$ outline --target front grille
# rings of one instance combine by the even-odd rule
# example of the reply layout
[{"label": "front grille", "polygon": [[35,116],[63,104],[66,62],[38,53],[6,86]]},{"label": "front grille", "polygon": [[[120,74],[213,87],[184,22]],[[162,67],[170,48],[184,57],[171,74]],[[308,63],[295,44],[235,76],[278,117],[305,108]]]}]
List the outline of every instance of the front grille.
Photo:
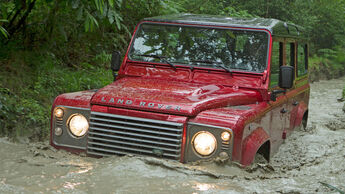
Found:
[{"label": "front grille", "polygon": [[95,112],[91,112],[90,123],[90,127],[88,137],[87,154],[103,156],[117,154],[121,155],[126,154],[153,156],[177,160],[180,158],[181,152],[181,148],[183,127],[183,123],[178,123],[134,117],[110,114]]}]

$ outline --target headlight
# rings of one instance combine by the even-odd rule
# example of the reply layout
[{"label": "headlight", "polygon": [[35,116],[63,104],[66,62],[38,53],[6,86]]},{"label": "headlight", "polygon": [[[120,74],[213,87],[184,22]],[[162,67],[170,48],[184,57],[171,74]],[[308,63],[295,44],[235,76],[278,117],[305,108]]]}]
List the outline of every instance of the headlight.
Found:
[{"label": "headlight", "polygon": [[193,140],[193,144],[195,151],[199,154],[203,156],[207,156],[211,154],[215,151],[217,142],[216,143],[216,138],[209,132],[205,131],[201,131],[194,136]]},{"label": "headlight", "polygon": [[68,123],[69,129],[72,134],[77,137],[81,137],[81,136],[85,135],[88,130],[89,126],[89,124],[87,120],[83,115],[79,114],[74,114],[69,118],[69,122]]}]

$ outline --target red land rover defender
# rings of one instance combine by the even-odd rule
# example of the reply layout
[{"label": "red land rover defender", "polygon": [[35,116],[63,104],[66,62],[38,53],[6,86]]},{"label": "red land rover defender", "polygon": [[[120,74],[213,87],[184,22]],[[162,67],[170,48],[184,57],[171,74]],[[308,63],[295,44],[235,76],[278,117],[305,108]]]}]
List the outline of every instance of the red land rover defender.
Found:
[{"label": "red land rover defender", "polygon": [[309,88],[308,77],[308,46],[300,27],[274,19],[245,19],[205,15],[180,14],[174,15],[146,18],[138,24],[122,63],[120,65],[120,53],[114,52],[112,59],[112,70],[119,73],[114,73],[115,81],[102,89],[63,94],[56,98],[52,107],[51,128],[51,145],[59,149],[64,149],[73,152],[85,152],[89,155],[98,156],[131,154],[158,157],[186,162],[217,157],[227,157],[244,165],[248,165],[252,163],[256,154],[261,154],[268,160],[287,136],[298,126],[306,126],[308,115]]}]

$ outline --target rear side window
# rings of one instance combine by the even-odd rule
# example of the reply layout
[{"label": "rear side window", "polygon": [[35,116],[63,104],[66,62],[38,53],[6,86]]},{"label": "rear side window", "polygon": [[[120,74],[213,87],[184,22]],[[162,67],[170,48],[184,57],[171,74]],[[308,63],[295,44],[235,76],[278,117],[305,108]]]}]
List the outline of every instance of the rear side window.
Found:
[{"label": "rear side window", "polygon": [[305,44],[298,44],[297,53],[298,57],[297,62],[297,76],[299,77],[307,74],[308,67],[307,52],[307,45]]},{"label": "rear side window", "polygon": [[295,44],[293,43],[289,43],[285,44],[286,48],[286,65],[294,67],[295,65]]},{"label": "rear side window", "polygon": [[270,87],[274,87],[278,85],[279,75],[279,69],[282,64],[283,60],[283,43],[281,42],[273,42],[272,54],[271,59],[271,67],[270,72],[271,70],[270,77]]}]

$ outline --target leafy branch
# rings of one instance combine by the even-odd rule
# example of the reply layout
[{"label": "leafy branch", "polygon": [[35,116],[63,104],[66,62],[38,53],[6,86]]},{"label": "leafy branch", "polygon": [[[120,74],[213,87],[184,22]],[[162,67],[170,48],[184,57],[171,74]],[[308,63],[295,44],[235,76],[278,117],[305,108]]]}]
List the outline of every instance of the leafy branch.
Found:
[{"label": "leafy branch", "polygon": [[[0,31],[3,36],[7,39],[9,35],[5,28],[0,25]],[[8,20],[2,19],[0,19],[0,22],[8,22]]]}]

